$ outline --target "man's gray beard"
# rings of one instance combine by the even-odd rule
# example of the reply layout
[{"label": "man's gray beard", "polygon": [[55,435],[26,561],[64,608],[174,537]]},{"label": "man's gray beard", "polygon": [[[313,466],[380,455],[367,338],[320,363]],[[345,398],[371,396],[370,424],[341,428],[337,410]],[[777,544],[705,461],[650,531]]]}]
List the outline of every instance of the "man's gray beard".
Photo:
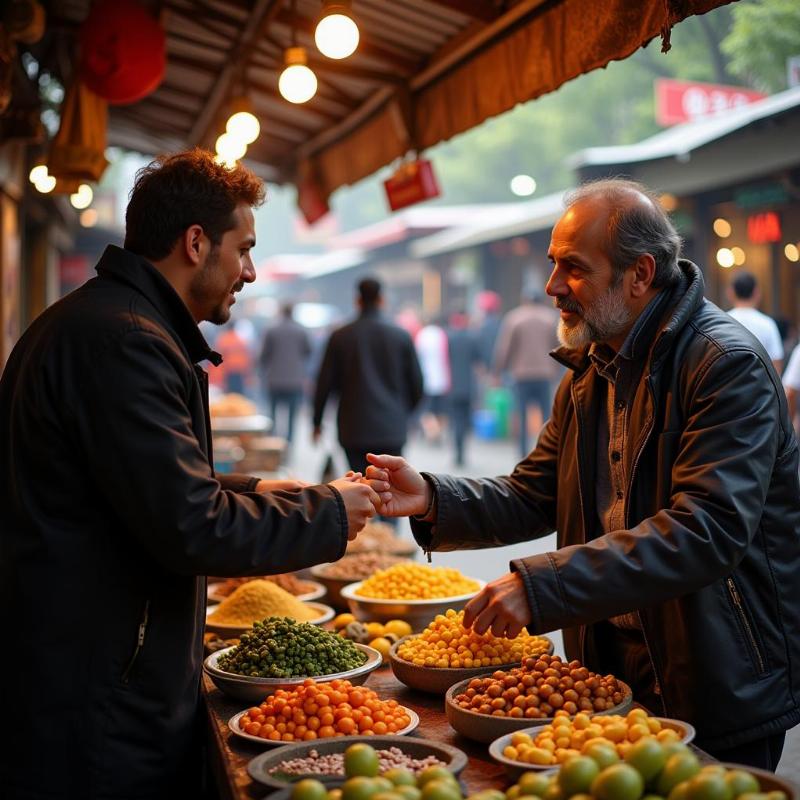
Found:
[{"label": "man's gray beard", "polygon": [[557,334],[561,345],[574,349],[580,349],[592,343],[606,342],[624,331],[631,322],[631,313],[625,304],[621,284],[611,287],[582,312],[579,321],[572,327],[567,326],[562,318],[559,322]]}]

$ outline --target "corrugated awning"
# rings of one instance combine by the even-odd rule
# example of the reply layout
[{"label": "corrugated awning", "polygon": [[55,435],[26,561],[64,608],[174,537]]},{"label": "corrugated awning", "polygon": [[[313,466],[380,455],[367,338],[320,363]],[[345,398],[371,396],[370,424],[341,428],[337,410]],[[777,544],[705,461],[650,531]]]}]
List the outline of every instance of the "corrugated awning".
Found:
[{"label": "corrugated awning", "polygon": [[[110,107],[108,143],[152,154],[198,144],[210,147],[224,127],[231,99],[245,86],[261,120],[262,134],[248,151],[248,160],[267,180],[293,183],[301,173],[313,176],[323,195],[363,178],[410,151],[428,148],[515,106],[558,88],[566,81],[628,55],[660,34],[668,42],[670,26],[693,14],[704,13],[730,0],[415,0],[354,0],[352,10],[361,30],[361,44],[353,57],[334,62],[316,53],[312,33],[322,4],[313,0],[162,0],[149,4],[161,14],[167,34],[167,72],[158,89],[136,105]],[[48,34],[31,50],[48,67],[62,63],[90,6],[89,0],[46,0]],[[292,42],[293,29],[299,45],[305,46],[320,86],[314,99],[300,106],[285,101],[276,89],[284,51]]]}]

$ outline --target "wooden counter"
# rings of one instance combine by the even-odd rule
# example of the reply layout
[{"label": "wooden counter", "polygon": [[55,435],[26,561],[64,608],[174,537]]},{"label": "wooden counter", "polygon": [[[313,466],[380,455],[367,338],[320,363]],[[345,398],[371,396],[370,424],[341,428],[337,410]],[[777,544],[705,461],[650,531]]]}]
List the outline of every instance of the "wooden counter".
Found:
[{"label": "wooden counter", "polygon": [[[410,690],[397,681],[389,667],[383,667],[373,672],[365,686],[375,691],[381,699],[394,699],[415,711],[420,716],[420,725],[410,736],[432,739],[452,745],[462,750],[468,756],[469,762],[459,778],[470,793],[489,788],[505,788],[510,784],[502,767],[488,756],[488,746],[463,738],[448,725],[444,710],[444,697]],[[237,800],[267,797],[271,789],[251,781],[246,770],[246,763],[266,749],[230,734],[226,721],[236,713],[246,708],[246,704],[223,695],[204,674],[203,687],[209,717],[210,757],[221,800]]]}]

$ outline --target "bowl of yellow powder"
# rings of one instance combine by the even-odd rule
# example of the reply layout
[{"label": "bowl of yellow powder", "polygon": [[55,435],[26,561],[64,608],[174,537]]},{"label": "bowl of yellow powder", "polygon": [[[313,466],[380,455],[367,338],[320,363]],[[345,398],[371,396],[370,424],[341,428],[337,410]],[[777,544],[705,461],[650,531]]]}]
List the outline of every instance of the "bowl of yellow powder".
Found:
[{"label": "bowl of yellow powder", "polygon": [[227,598],[218,605],[207,612],[206,628],[210,631],[230,637],[236,637],[252,627],[254,621],[270,617],[289,617],[298,621],[321,625],[334,617],[334,610],[329,606],[315,602],[301,601],[291,594],[270,581],[262,580],[254,580],[241,585]]}]

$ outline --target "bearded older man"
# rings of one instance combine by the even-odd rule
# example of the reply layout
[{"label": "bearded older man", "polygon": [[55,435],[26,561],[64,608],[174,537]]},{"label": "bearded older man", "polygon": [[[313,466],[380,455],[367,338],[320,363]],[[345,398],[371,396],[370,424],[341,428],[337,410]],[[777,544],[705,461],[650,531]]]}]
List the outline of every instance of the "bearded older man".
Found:
[{"label": "bearded older man", "polygon": [[566,653],[601,673],[612,672],[632,685],[635,697],[656,712],[695,724],[700,745],[721,759],[775,769],[787,729],[800,722],[800,602],[795,586],[800,546],[800,494],[798,452],[779,379],[765,350],[725,313],[703,297],[703,276],[695,264],[679,258],[680,238],[652,192],[639,184],[609,179],[582,187],[567,200],[567,209],[554,228],[548,255],[554,266],[546,290],[560,310],[560,348],[551,355],[568,368],[536,447],[509,476],[477,480],[419,473],[399,457],[371,455],[367,478],[382,497],[384,515],[411,515],[415,538],[428,551],[497,546],[530,540],[557,531],[559,550],[513,561],[510,573],[491,583],[467,605],[464,624],[514,637],[525,626],[534,633],[564,628]]}]

